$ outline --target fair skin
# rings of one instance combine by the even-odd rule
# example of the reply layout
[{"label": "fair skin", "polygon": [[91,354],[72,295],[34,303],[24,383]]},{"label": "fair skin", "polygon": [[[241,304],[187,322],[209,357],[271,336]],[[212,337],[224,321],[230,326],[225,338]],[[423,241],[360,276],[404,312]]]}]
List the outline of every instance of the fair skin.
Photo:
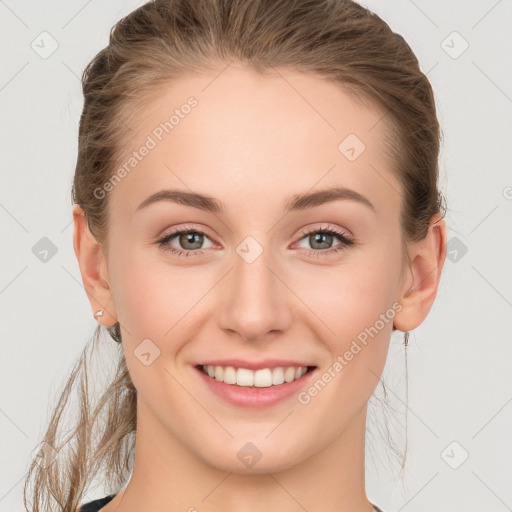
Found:
[{"label": "fair skin", "polygon": [[[137,435],[134,471],[128,484],[101,512],[196,510],[203,512],[259,511],[368,512],[373,510],[364,490],[364,441],[367,403],[384,369],[393,323],[401,331],[412,331],[426,318],[435,298],[445,255],[446,227],[439,215],[433,219],[425,240],[408,244],[409,261],[401,265],[400,186],[383,149],[382,113],[360,103],[339,87],[316,76],[285,71],[267,77],[234,64],[223,72],[182,76],[155,97],[130,131],[136,142],[125,149],[128,157],[156,127],[192,95],[199,103],[109,194],[108,254],[89,233],[79,206],[74,209],[74,247],[93,312],[103,309],[102,325],[120,323],[127,366],[137,391]],[[402,307],[308,404],[299,403],[297,393],[273,405],[257,409],[231,404],[211,391],[194,365],[206,360],[237,357],[257,361],[269,358],[294,359],[316,367],[313,374],[305,374],[302,390],[310,388],[367,326],[372,326],[394,303]],[[224,213],[216,213],[161,200],[136,211],[148,196],[165,188],[205,194],[223,202]],[[285,214],[285,206],[293,196],[335,186],[350,188],[368,199],[374,208],[353,199],[339,199]],[[162,250],[157,243],[175,227],[204,230],[200,245],[182,235],[167,241],[167,247],[201,253],[183,257]],[[325,252],[343,242],[334,235],[320,246],[304,229],[336,228],[356,241],[337,252]],[[354,134],[366,144],[366,150],[352,163],[337,148],[347,134]],[[142,363],[133,351],[148,337],[161,353],[149,366]],[[236,249],[250,235],[262,247],[262,253],[249,264]],[[236,455],[248,441],[263,454],[252,467],[246,467]]]}]

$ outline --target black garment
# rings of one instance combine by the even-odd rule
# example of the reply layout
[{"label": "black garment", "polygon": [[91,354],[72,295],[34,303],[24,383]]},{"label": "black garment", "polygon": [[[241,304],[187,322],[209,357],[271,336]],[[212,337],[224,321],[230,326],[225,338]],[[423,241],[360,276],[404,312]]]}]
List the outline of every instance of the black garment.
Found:
[{"label": "black garment", "polygon": [[[113,494],[103,498],[95,500],[84,505],[82,507],[79,512],[95,512],[99,511],[102,507],[111,501],[117,494]],[[376,506],[377,505],[372,504],[377,512],[382,512],[382,510]]]},{"label": "black garment", "polygon": [[99,511],[102,507],[111,501],[116,495],[117,494],[113,494],[107,496],[103,498],[92,501],[85,504],[80,508],[79,512],[95,512]]}]

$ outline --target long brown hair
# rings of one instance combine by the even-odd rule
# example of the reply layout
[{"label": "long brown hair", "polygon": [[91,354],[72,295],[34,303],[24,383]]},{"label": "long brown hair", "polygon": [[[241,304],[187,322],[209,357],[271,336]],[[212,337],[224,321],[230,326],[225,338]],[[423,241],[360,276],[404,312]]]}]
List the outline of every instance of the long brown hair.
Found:
[{"label": "long brown hair", "polygon": [[[83,209],[90,231],[100,243],[107,245],[108,195],[104,198],[96,192],[113,176],[123,150],[132,136],[130,124],[151,97],[183,73],[223,68],[232,62],[241,63],[262,73],[277,68],[313,73],[337,84],[380,110],[386,128],[386,147],[394,163],[394,172],[402,187],[401,223],[403,243],[424,239],[431,219],[437,213],[444,215],[444,199],[438,188],[438,164],[440,133],[432,88],[409,45],[378,16],[355,2],[346,0],[156,0],[144,4],[116,23],[111,32],[108,46],[101,50],[85,68],[82,78],[84,101],[79,127],[78,155],[72,190],[72,201]],[[93,401],[88,376],[88,356],[98,348],[102,333],[99,326],[71,372],[53,412],[37,458],[31,464],[24,488],[24,504],[34,512],[76,512],[91,482],[102,468],[105,472],[104,486],[116,492],[129,476],[133,457],[137,395],[126,366],[121,344],[117,344],[117,366],[97,401]],[[80,414],[69,431],[64,429],[65,408],[75,387],[78,391],[77,406]],[[118,323],[107,331],[115,341],[121,341],[120,328]],[[28,484],[32,478],[34,482],[31,503],[27,506]]]}]

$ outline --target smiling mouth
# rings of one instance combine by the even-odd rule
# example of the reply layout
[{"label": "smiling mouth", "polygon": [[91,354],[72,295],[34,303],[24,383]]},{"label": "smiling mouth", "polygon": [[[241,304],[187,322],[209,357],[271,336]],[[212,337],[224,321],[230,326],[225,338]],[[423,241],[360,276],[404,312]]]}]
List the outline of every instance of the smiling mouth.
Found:
[{"label": "smiling mouth", "polygon": [[245,368],[238,368],[231,366],[223,366],[197,365],[196,368],[212,379],[230,385],[244,387],[260,387],[258,388],[278,386],[298,380],[308,373],[314,370],[317,366],[292,366],[286,367],[264,368],[257,370],[253,370]]}]

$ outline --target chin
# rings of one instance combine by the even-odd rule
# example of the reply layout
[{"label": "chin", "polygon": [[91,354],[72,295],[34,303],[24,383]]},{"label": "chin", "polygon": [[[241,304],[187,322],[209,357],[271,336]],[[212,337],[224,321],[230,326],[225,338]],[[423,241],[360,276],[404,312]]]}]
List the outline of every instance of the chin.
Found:
[{"label": "chin", "polygon": [[306,455],[297,451],[297,443],[291,443],[289,447],[284,447],[278,443],[267,440],[243,441],[238,437],[224,444],[222,451],[218,452],[211,447],[206,454],[204,449],[197,453],[206,464],[227,472],[238,474],[259,474],[274,473],[286,470],[299,463]]},{"label": "chin", "polygon": [[286,457],[281,454],[275,457],[262,454],[261,458],[255,462],[252,466],[243,464],[236,456],[217,459],[216,463],[212,463],[215,461],[205,461],[209,464],[223,471],[235,474],[246,475],[252,474],[256,475],[260,474],[277,473],[288,469],[298,462]]}]

